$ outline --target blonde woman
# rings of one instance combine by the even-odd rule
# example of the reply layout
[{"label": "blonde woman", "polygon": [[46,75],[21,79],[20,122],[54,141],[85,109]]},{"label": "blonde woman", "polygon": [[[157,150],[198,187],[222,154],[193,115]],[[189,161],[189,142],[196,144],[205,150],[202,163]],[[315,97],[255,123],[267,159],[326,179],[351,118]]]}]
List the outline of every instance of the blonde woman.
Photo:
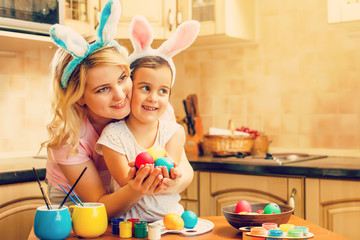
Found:
[{"label": "blonde woman", "polygon": [[[102,156],[98,155],[94,149],[96,143],[102,131],[107,124],[113,121],[125,118],[130,112],[130,103],[132,88],[129,65],[126,60],[127,52],[112,39],[114,34],[106,27],[109,21],[119,21],[112,16],[119,16],[119,1],[110,1],[105,6],[108,10],[102,12],[99,29],[96,38],[86,40],[69,28],[57,24],[51,28],[50,34],[54,42],[60,47],[55,54],[52,63],[54,98],[52,103],[53,117],[48,126],[49,139],[41,145],[47,148],[48,156],[46,178],[48,182],[50,199],[53,204],[58,204],[64,199],[65,195],[59,184],[65,188],[68,183],[71,187],[86,166],[87,169],[75,188],[77,195],[85,202],[99,202],[104,203],[109,217],[120,215],[124,214],[145,195],[173,192],[182,192],[190,183],[193,176],[193,171],[183,151],[178,170],[178,179],[163,178],[161,171],[150,166],[144,166],[135,174],[136,169],[132,167],[129,171],[127,185],[113,193],[108,192],[111,177]],[[110,16],[103,15],[110,12]]]}]

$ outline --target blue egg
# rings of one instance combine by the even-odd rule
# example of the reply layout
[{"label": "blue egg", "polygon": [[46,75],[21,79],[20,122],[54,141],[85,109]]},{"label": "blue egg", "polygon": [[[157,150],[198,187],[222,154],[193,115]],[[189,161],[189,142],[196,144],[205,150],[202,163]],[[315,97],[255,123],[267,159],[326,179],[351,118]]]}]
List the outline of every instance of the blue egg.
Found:
[{"label": "blue egg", "polygon": [[194,228],[196,225],[198,221],[198,218],[196,214],[192,211],[185,211],[181,216],[182,220],[183,218],[184,223],[184,227],[190,229]]},{"label": "blue egg", "polygon": [[166,166],[169,174],[170,174],[170,168],[173,167],[174,167],[174,163],[170,159],[165,157],[160,157],[162,158],[159,158],[156,160],[154,165],[155,167],[160,166]]}]

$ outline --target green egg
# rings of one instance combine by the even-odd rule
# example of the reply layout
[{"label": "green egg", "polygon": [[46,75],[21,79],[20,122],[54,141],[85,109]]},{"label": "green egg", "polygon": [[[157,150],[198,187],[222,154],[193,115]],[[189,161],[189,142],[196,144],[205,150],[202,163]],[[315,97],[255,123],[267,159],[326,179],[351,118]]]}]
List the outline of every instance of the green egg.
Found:
[{"label": "green egg", "polygon": [[281,213],[280,207],[276,204],[275,203],[271,203],[267,205],[266,206],[264,209],[263,215],[264,214],[276,214]]}]

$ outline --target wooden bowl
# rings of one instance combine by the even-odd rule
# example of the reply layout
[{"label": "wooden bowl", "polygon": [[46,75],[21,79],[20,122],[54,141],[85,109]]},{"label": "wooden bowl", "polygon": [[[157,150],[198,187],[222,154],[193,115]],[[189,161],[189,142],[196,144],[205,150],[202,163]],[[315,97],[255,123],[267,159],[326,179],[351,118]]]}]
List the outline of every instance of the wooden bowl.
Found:
[{"label": "wooden bowl", "polygon": [[[284,205],[278,204],[282,212],[278,214],[271,214],[249,215],[244,215],[235,213],[236,204],[233,205],[225,206],[222,211],[226,219],[230,225],[237,229],[241,227],[252,226],[261,226],[263,223],[268,222],[273,223],[277,223],[278,225],[288,223],[289,220],[294,209],[288,205]],[[253,213],[254,212],[259,210],[263,210],[268,203],[251,203]]]}]

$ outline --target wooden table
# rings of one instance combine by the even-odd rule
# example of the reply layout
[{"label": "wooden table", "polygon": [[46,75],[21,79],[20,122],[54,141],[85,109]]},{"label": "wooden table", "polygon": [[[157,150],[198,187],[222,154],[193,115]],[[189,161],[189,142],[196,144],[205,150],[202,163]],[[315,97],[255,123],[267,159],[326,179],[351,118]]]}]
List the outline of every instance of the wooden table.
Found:
[{"label": "wooden table", "polygon": [[[211,232],[196,236],[192,237],[185,237],[180,235],[174,234],[167,234],[163,235],[161,239],[163,240],[190,239],[198,240],[207,239],[242,239],[242,233],[230,225],[226,220],[224,216],[215,216],[213,217],[202,217],[205,219],[212,221],[215,225],[213,230]],[[297,226],[305,226],[309,227],[309,231],[315,235],[314,240],[349,240],[349,239],[316,225],[309,222],[293,215],[292,215],[289,222]],[[123,238],[111,234],[111,226],[109,226],[105,234],[96,239],[113,240],[118,240]],[[32,230],[27,240],[38,240]],[[71,233],[67,239],[81,239]],[[128,238],[135,240],[140,238]]]}]

